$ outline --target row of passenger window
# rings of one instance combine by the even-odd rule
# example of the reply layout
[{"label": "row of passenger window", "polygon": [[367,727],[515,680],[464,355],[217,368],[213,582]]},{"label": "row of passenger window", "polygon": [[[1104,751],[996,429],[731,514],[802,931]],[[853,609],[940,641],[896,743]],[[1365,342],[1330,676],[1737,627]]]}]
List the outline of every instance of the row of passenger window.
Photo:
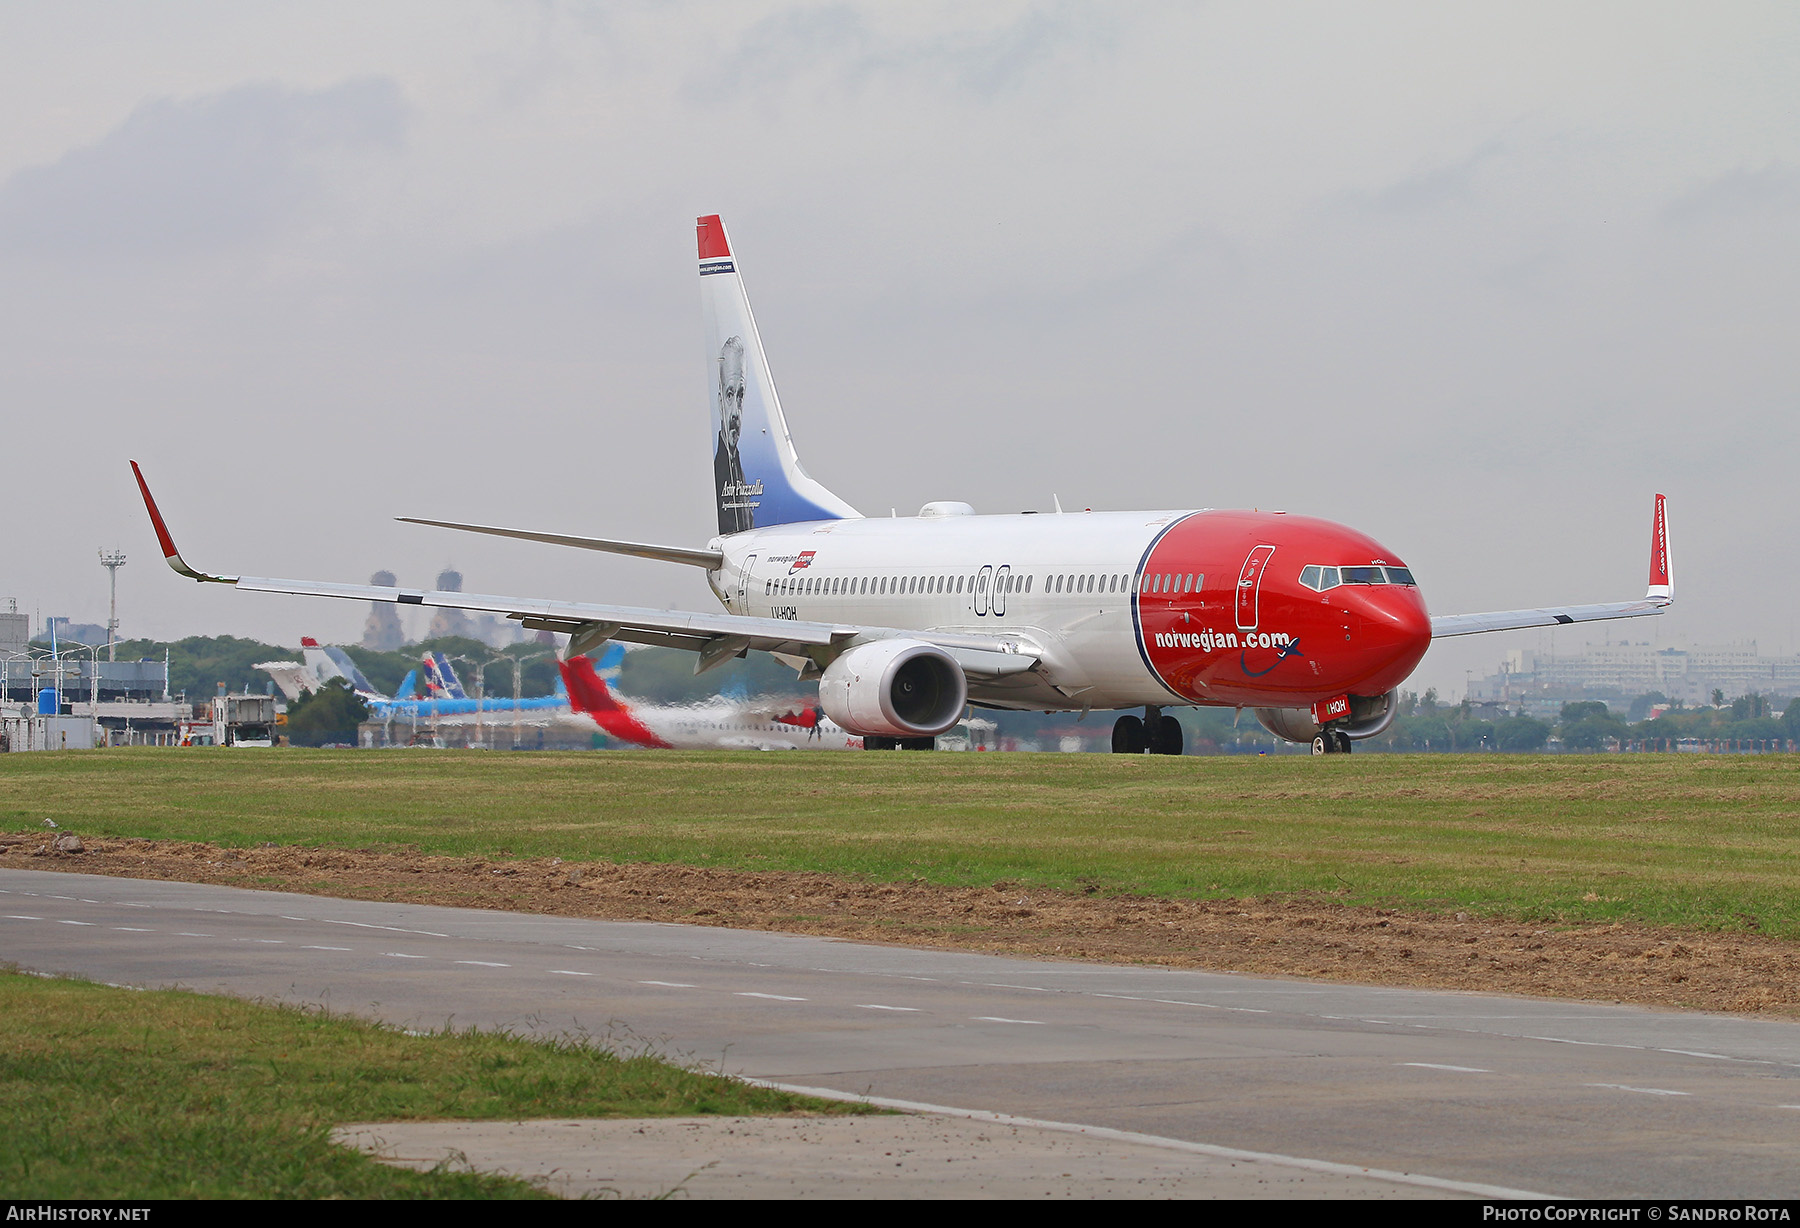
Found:
[{"label": "row of passenger window", "polygon": [[[866,577],[858,578],[802,576],[765,580],[765,596],[808,595],[874,595],[955,594],[974,592],[979,577]],[[1123,593],[1130,590],[1130,577],[1123,574],[1097,575],[1047,575],[1044,587],[1047,594]],[[1139,577],[1138,592],[1149,594],[1173,594],[1199,591],[1204,583],[1204,574],[1146,573]],[[1004,569],[993,582],[998,594],[1031,593],[1034,588],[1034,576],[1014,576]]]},{"label": "row of passenger window", "polygon": [[1323,592],[1341,585],[1401,585],[1414,586],[1416,583],[1410,570],[1402,567],[1369,565],[1339,567],[1313,565],[1302,568],[1300,580],[1305,587]]},{"label": "row of passenger window", "polygon": [[[939,576],[922,577],[785,577],[765,581],[765,596],[812,595],[898,595],[974,593],[979,577]],[[1310,565],[1303,568],[1299,580],[1307,588],[1322,592],[1343,585],[1417,585],[1409,568],[1379,565],[1337,566]],[[1077,575],[1059,574],[1045,577],[1044,591],[1049,595],[1122,593],[1131,590],[1129,575]],[[1137,592],[1144,594],[1186,594],[1201,591],[1206,577],[1200,573],[1144,573],[1138,577]],[[996,594],[1031,593],[1035,586],[1034,576],[1014,576],[1003,569],[993,582]]]},{"label": "row of passenger window", "polygon": [[[934,594],[974,592],[976,577],[940,576],[931,577],[786,577],[765,581],[765,596],[798,595],[895,595]],[[1031,591],[1031,577],[1020,578],[1005,574],[1000,577],[999,592]]]},{"label": "row of passenger window", "polygon": [[1140,577],[1139,592],[1150,594],[1166,594],[1189,593],[1198,591],[1204,586],[1205,574],[1194,573],[1184,574],[1163,573],[1154,575],[1146,574]]}]

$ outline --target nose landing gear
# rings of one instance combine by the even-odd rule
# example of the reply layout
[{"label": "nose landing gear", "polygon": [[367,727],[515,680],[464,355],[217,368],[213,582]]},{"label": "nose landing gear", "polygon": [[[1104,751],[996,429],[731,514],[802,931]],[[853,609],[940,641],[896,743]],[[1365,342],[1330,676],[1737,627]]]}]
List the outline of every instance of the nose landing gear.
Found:
[{"label": "nose landing gear", "polygon": [[1317,755],[1340,753],[1349,754],[1352,750],[1352,743],[1347,734],[1340,730],[1327,728],[1312,740],[1312,754]]}]

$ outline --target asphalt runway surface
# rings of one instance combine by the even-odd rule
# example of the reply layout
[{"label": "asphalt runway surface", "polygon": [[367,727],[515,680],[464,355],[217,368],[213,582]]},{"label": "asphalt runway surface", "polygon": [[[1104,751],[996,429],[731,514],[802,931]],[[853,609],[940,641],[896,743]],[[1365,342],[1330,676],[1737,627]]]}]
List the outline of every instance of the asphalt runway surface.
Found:
[{"label": "asphalt runway surface", "polygon": [[1094,1135],[1300,1172],[1341,1175],[1366,1170],[1398,1186],[1483,1197],[1508,1192],[1584,1198],[1790,1198],[1800,1191],[1800,1024],[1778,1020],[1131,967],[1015,959],[696,926],[591,920],[357,901],[123,878],[0,869],[0,958],[30,970],[132,986],[170,987],[327,1007],[414,1028],[499,1027],[522,1033],[583,1035],[788,1086],[1086,1128]]}]

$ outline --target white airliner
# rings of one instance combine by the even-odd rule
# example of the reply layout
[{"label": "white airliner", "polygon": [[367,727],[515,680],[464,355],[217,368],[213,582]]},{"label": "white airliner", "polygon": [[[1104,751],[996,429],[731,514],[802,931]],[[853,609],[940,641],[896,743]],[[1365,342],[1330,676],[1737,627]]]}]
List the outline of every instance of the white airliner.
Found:
[{"label": "white airliner", "polygon": [[558,662],[574,714],[628,745],[656,748],[863,750],[863,738],[849,733],[811,706],[727,701],[721,697],[699,705],[655,706],[630,703],[614,695],[606,680],[618,676],[623,646],[614,643],[596,664],[583,654]]},{"label": "white airliner", "polygon": [[1448,616],[1429,616],[1413,575],[1395,552],[1354,529],[1304,516],[1233,509],[978,515],[963,502],[928,502],[914,518],[865,518],[802,469],[781,409],[735,257],[718,216],[698,221],[699,270],[704,306],[719,534],[697,549],[407,517],[416,523],[641,557],[701,569],[723,611],[699,612],[203,573],[183,561],[135,463],[133,467],[167,563],[184,577],[257,591],[486,611],[570,636],[571,656],[615,640],[693,650],[698,673],[753,649],[772,653],[819,681],[823,711],[872,749],[922,745],[957,722],[968,705],[1013,710],[1145,710],[1116,719],[1113,750],[1181,754],[1183,733],[1169,706],[1250,707],[1272,732],[1330,754],[1383,731],[1395,716],[1397,690],[1435,637],[1659,614],[1674,598],[1663,495],[1655,495],[1649,589],[1638,601]]},{"label": "white airliner", "polygon": [[334,679],[342,679],[361,699],[384,702],[389,698],[376,689],[341,648],[321,645],[312,637],[302,637],[303,662],[275,661],[257,663],[253,668],[268,672],[289,701],[296,701]]}]

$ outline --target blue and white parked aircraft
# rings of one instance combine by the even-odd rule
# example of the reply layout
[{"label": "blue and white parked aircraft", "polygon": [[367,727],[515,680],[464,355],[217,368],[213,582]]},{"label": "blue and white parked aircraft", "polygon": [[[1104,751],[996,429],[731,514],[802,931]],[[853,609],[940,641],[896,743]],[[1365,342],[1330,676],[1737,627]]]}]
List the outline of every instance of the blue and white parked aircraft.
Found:
[{"label": "blue and white parked aircraft", "polygon": [[291,702],[334,680],[343,680],[368,706],[374,720],[414,720],[438,724],[459,724],[477,716],[518,714],[526,718],[525,723],[540,724],[572,716],[569,698],[559,678],[552,696],[516,699],[490,695],[478,701],[467,694],[447,656],[434,651],[423,654],[420,667],[408,672],[392,697],[379,692],[342,648],[320,644],[309,636],[302,639],[303,662],[263,662],[254,667],[268,672]]}]

